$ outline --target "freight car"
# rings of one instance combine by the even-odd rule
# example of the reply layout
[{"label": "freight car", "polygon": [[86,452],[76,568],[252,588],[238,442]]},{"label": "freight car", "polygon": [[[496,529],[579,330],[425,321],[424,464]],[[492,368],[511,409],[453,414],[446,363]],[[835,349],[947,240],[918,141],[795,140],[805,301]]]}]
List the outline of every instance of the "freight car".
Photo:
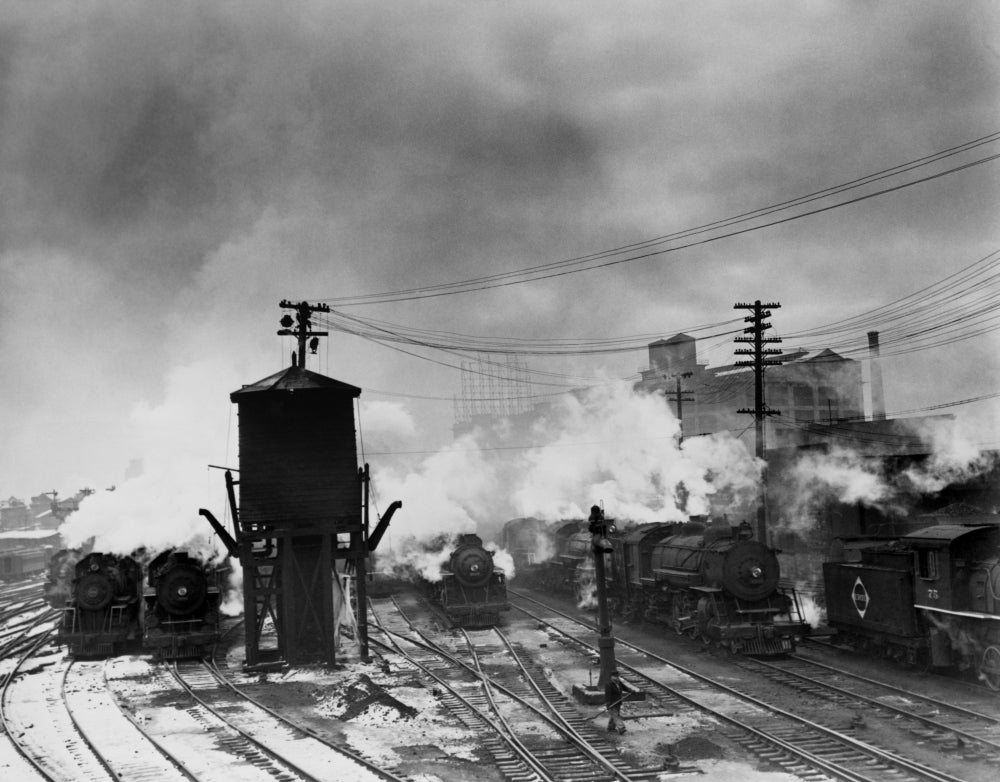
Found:
[{"label": "freight car", "polygon": [[148,565],[146,583],[142,597],[144,609],[142,647],[157,659],[175,659],[204,656],[220,638],[220,610],[223,592],[222,580],[227,568],[208,564],[182,550],[167,550],[155,557]]},{"label": "freight car", "polygon": [[447,619],[453,626],[470,627],[486,627],[496,625],[500,620],[500,613],[510,609],[507,595],[506,576],[502,569],[494,566],[493,554],[483,546],[482,538],[474,534],[462,534],[450,555],[447,565],[442,568],[440,581],[425,581],[429,599],[441,609]]},{"label": "freight car", "polygon": [[7,550],[0,554],[0,581],[14,581],[28,578],[45,572],[52,554],[52,547],[33,547]]},{"label": "freight car", "polygon": [[46,589],[50,603],[61,609],[62,614],[56,633],[56,642],[66,645],[72,656],[107,656],[137,651],[141,637],[139,621],[141,608],[141,568],[132,557],[96,552],[91,552],[73,563],[71,559],[66,561],[66,571],[72,571],[68,589]]},{"label": "freight car", "polygon": [[859,550],[860,560],[823,563],[827,622],[837,630],[837,639],[861,651],[913,665],[972,671],[993,690],[1000,690],[1000,527],[993,525],[942,524],[928,527],[894,540],[876,543]]}]

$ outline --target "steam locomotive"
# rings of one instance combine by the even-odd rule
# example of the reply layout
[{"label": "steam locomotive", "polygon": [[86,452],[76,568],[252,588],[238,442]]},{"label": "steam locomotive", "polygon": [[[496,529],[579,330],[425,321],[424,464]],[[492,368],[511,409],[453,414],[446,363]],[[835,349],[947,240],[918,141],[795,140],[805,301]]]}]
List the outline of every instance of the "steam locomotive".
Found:
[{"label": "steam locomotive", "polygon": [[502,569],[494,566],[493,554],[483,546],[482,538],[474,534],[462,534],[450,555],[447,565],[442,567],[439,581],[426,581],[425,585],[430,601],[438,606],[453,626],[470,627],[490,627],[500,622],[500,612],[509,610],[506,585],[506,575]]},{"label": "steam locomotive", "polygon": [[828,623],[837,630],[837,639],[861,651],[913,665],[972,671],[993,690],[1000,690],[1000,527],[994,525],[940,524],[860,549],[858,561],[824,562],[823,571]]},{"label": "steam locomotive", "polygon": [[220,609],[223,591],[221,580],[224,569],[205,564],[183,551],[169,550],[161,553],[151,561],[147,569],[146,587],[143,592],[143,648],[157,659],[173,659],[204,656],[220,637]]},{"label": "steam locomotive", "polygon": [[92,552],[75,561],[68,553],[53,559],[53,571],[64,569],[72,573],[67,590],[52,584],[47,586],[46,591],[50,604],[62,610],[62,616],[56,632],[56,642],[66,645],[72,656],[106,656],[138,651],[141,641],[139,621],[141,608],[141,568],[132,557],[96,552]]},{"label": "steam locomotive", "polygon": [[146,582],[144,586],[142,566],[131,556],[92,552],[80,556],[77,552],[63,551],[53,557],[45,590],[49,604],[62,611],[55,642],[65,644],[71,656],[109,656],[147,651],[160,660],[202,655],[219,637],[220,582],[224,569],[205,564],[181,551],[168,550],[155,557],[146,569]]},{"label": "steam locomotive", "polygon": [[[797,639],[810,632],[794,590],[779,586],[780,571],[775,551],[753,539],[752,527],[745,523],[735,526],[705,519],[685,522],[632,525],[620,530],[609,522],[603,529],[611,550],[604,553],[607,592],[612,609],[627,621],[647,621],[667,626],[678,632],[745,654],[770,655],[791,652]],[[554,556],[527,572],[529,585],[573,595],[581,605],[591,601],[594,590],[594,536],[587,522],[564,522],[550,527]],[[517,519],[505,528],[504,540],[516,539],[518,534]]]}]

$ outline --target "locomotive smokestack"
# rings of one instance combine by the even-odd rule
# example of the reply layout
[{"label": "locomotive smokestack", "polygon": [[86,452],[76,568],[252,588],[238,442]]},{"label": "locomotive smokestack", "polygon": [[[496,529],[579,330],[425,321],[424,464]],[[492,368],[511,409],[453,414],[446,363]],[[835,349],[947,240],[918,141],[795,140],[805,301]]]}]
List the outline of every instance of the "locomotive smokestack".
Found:
[{"label": "locomotive smokestack", "polygon": [[867,333],[869,348],[871,409],[872,420],[886,420],[883,385],[880,361],[879,332],[871,331]]}]

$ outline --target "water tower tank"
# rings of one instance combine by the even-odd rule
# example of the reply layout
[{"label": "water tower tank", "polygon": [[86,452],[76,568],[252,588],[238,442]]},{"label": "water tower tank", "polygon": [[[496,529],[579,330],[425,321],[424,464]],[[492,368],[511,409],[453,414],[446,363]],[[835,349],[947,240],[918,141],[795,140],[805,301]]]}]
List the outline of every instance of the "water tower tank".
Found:
[{"label": "water tower tank", "polygon": [[231,400],[238,405],[239,422],[240,502],[240,520],[244,528],[303,527],[319,528],[326,532],[347,531],[361,524],[361,501],[354,415],[354,399],[360,395],[361,389],[299,367],[290,367],[230,394]]}]

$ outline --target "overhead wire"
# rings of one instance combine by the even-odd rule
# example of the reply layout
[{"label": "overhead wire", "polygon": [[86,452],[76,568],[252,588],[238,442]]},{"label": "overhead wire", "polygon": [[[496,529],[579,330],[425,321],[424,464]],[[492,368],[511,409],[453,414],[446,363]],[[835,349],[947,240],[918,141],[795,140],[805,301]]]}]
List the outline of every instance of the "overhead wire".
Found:
[{"label": "overhead wire", "polygon": [[458,294],[536,281],[645,259],[796,220],[878,197],[1000,159],[1000,154],[990,155],[882,189],[766,222],[669,247],[659,247],[664,244],[684,239],[758,219],[912,171],[1000,140],[1000,131],[979,138],[837,185],[785,201],[661,236],[595,253],[515,270],[450,282],[384,292],[341,297],[328,297],[321,300],[341,308],[366,304],[389,303]]}]

